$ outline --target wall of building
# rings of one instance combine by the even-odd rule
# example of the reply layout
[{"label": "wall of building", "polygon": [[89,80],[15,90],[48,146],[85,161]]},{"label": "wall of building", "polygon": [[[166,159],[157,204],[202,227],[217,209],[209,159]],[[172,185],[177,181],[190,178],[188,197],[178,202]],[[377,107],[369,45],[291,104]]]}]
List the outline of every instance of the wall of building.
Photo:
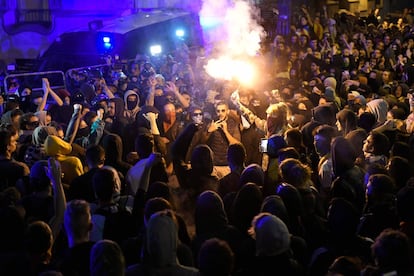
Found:
[{"label": "wall of building", "polygon": [[[192,11],[197,11],[200,7],[201,0],[125,0],[121,1],[117,0],[53,0],[0,0],[0,71],[5,64],[12,63],[17,58],[36,58],[41,55],[49,46],[54,41],[63,33],[88,27],[88,23],[95,20],[108,21],[112,19],[128,15],[135,12],[139,12],[143,9],[184,9]],[[52,27],[49,29],[33,24],[26,24],[27,29],[19,27],[17,23],[20,19],[17,12],[23,10],[50,10]],[[11,33],[10,30],[17,31],[16,33]],[[18,31],[23,29],[22,33]]]}]

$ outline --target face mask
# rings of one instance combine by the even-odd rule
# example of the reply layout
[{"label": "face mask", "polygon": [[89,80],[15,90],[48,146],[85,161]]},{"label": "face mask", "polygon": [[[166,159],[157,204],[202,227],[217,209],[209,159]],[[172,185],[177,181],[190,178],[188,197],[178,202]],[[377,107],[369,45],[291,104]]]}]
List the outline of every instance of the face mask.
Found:
[{"label": "face mask", "polygon": [[201,124],[202,122],[203,117],[201,116],[193,116],[193,122],[196,124]]},{"label": "face mask", "polygon": [[127,108],[128,110],[132,110],[136,107],[137,103],[137,101],[127,101]]}]

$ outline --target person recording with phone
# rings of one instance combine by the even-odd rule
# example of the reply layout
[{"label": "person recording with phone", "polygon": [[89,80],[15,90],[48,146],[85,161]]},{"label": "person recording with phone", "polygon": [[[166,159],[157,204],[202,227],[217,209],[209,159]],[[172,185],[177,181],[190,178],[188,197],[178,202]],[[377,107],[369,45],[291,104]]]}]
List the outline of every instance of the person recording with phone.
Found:
[{"label": "person recording with phone", "polygon": [[230,111],[227,103],[223,102],[219,102],[216,106],[216,119],[211,122],[207,130],[207,144],[212,150],[214,154],[214,165],[219,178],[222,177],[230,172],[228,165],[227,156],[227,150],[230,144],[232,144],[240,142],[241,138],[240,130],[238,121],[230,115]]}]

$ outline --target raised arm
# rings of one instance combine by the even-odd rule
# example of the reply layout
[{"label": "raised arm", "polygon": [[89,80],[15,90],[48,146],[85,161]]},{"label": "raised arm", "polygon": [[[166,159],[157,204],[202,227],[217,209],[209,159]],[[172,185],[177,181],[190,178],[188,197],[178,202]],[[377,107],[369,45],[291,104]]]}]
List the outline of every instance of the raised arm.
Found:
[{"label": "raised arm", "polygon": [[48,90],[49,94],[50,94],[58,106],[63,106],[63,102],[61,98],[51,89],[49,81],[47,82]]},{"label": "raised arm", "polygon": [[54,216],[50,220],[48,224],[51,228],[53,235],[53,239],[55,240],[60,231],[64,218],[64,214],[66,207],[66,199],[63,188],[61,178],[62,174],[60,164],[55,158],[51,157],[48,160],[48,176],[50,179],[52,184],[53,190],[54,212],[55,210]]},{"label": "raised arm", "polygon": [[105,79],[102,78],[100,81],[100,84],[102,88],[102,91],[107,95],[109,99],[111,99],[115,97],[111,90],[108,87],[106,83]]},{"label": "raised arm", "polygon": [[227,124],[227,121],[223,121],[220,127],[225,135],[226,139],[228,140],[229,144],[235,144],[240,142],[240,132],[238,128],[235,129],[233,134],[229,132]]},{"label": "raised arm", "polygon": [[154,102],[156,86],[157,82],[154,76],[149,78],[150,89],[148,94],[146,100],[145,104],[148,106],[154,106]]},{"label": "raised arm", "polygon": [[74,104],[74,111],[67,127],[64,140],[71,144],[74,142],[76,135],[78,131],[82,115],[81,116],[82,109],[82,105],[80,104]]},{"label": "raised arm", "polygon": [[169,91],[173,92],[175,96],[184,108],[188,108],[190,106],[190,102],[180,94],[178,89],[173,82],[168,82],[167,81],[166,86],[167,91]]},{"label": "raised arm", "polygon": [[42,87],[44,92],[42,100],[40,104],[37,108],[37,111],[43,111],[46,105],[47,100],[49,92],[49,88],[50,88],[48,79],[47,78],[43,78],[42,81]]}]

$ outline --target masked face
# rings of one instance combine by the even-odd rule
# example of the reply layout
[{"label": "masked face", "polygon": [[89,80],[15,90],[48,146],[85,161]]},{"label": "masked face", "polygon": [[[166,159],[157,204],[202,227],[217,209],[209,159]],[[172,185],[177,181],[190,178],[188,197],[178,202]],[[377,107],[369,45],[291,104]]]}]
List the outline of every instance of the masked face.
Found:
[{"label": "masked face", "polygon": [[195,110],[192,114],[192,119],[195,124],[201,124],[203,120],[203,114],[201,110]]},{"label": "masked face", "polygon": [[129,110],[133,110],[137,105],[138,99],[136,95],[131,95],[127,97],[127,109]]}]

